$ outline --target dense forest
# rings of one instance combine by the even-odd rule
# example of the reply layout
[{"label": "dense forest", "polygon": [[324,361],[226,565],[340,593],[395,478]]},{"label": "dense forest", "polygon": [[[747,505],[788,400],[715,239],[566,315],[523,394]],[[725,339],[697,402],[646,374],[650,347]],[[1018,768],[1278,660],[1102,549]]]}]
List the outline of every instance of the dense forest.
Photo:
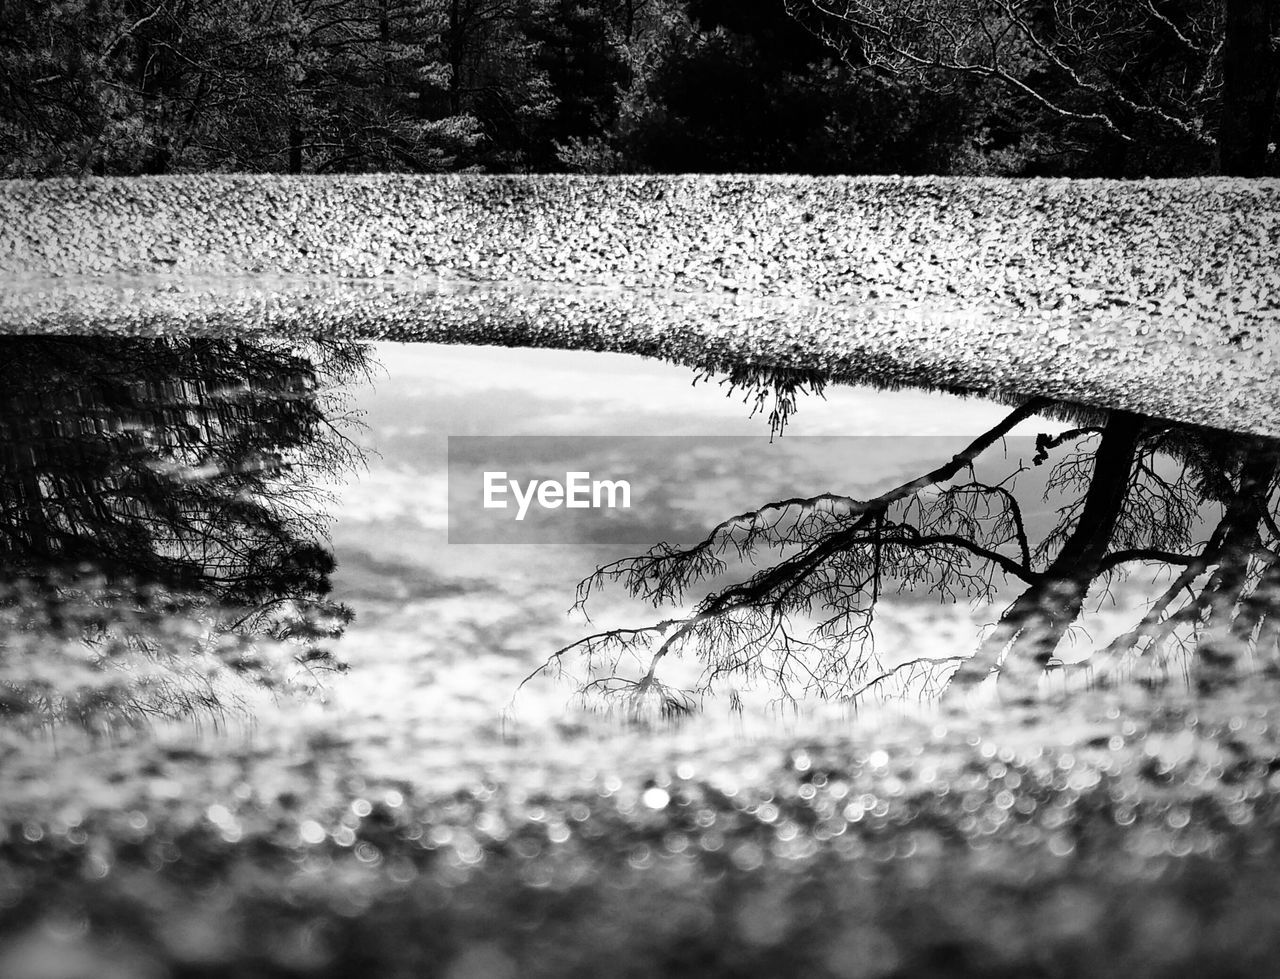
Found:
[{"label": "dense forest", "polygon": [[63,174],[150,174],[213,171],[332,173],[385,171],[930,173],[1141,177],[1226,172],[1250,175],[1280,172],[1274,147],[1279,19],[1272,0],[541,0],[1,0],[0,5],[0,177],[36,177]]}]

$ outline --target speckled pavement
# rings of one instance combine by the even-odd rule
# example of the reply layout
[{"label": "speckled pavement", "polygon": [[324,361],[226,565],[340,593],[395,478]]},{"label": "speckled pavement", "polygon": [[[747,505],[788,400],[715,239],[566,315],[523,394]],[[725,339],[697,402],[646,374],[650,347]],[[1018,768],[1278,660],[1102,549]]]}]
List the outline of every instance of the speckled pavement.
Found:
[{"label": "speckled pavement", "polygon": [[1038,395],[1280,437],[1280,181],[1224,179],[1126,182],[939,178],[378,176],[294,177],[206,176],[0,182],[0,332],[163,334],[289,333],[623,351],[715,368],[743,362],[821,369],[837,380],[920,384],[1013,397]]}]

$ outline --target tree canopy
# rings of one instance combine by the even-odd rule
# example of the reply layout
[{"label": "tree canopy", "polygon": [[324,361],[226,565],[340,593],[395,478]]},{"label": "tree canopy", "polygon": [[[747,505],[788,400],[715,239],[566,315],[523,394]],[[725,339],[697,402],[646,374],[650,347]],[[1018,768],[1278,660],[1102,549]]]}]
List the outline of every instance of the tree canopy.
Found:
[{"label": "tree canopy", "polygon": [[0,175],[189,173],[211,171],[314,173],[395,171],[956,173],[1158,176],[1215,172],[1273,174],[1277,67],[1274,6],[1262,0],[1130,0],[1117,4],[1086,0],[550,0],[14,0],[0,9]]}]

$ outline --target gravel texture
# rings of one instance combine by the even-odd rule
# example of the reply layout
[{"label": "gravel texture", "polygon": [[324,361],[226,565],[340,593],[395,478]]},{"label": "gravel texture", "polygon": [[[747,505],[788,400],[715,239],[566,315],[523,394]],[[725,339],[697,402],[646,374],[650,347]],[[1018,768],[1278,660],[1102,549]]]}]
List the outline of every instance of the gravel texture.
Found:
[{"label": "gravel texture", "polygon": [[366,176],[293,178],[207,175],[187,177],[0,182],[0,332],[293,333],[625,351],[713,367],[744,362],[821,369],[837,379],[922,384],[1010,396],[1042,394],[1078,403],[1130,409],[1190,422],[1280,437],[1280,288],[1280,182],[1224,179],[1138,182],[935,178]]}]

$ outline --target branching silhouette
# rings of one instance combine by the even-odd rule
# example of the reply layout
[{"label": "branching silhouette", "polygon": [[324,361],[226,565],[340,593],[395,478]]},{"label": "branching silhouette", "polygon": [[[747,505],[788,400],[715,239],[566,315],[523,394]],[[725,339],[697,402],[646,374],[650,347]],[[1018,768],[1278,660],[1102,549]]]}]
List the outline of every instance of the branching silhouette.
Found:
[{"label": "branching silhouette", "polygon": [[[1068,122],[1099,127],[1130,143],[1149,132],[1170,132],[1194,142],[1212,141],[1207,123],[1221,86],[1224,19],[1219,5],[1194,1],[1164,12],[1153,3],[1109,3],[1087,0],[1048,4],[995,0],[786,0],[787,9],[852,65],[893,73],[963,76],[993,81],[1028,103]],[[1160,77],[1138,81],[1134,61]]]},{"label": "branching silhouette", "polygon": [[799,398],[807,394],[823,397],[828,378],[820,371],[740,365],[732,365],[722,373],[710,367],[697,370],[693,384],[714,380],[719,386],[728,388],[729,393],[744,392],[743,402],[751,406],[750,417],[763,413],[767,407],[769,411],[767,418],[772,436],[781,436],[791,418],[798,409]]},{"label": "branching silhouette", "polygon": [[[1176,579],[1131,631],[1095,656],[1096,676],[1111,677],[1111,665],[1133,655],[1166,664],[1172,646],[1193,651],[1199,678],[1230,672],[1244,653],[1275,650],[1277,569],[1274,509],[1277,445],[1163,422],[1129,413],[1073,410],[1034,398],[1021,404],[943,464],[867,500],[832,493],[779,500],[727,518],[689,547],[662,542],[644,554],[602,565],[579,585],[575,609],[582,609],[601,586],[618,584],[633,597],[676,613],[647,627],[596,632],[553,653],[538,671],[563,670],[570,656],[588,672],[581,689],[623,698],[632,708],[682,714],[724,678],[764,679],[787,701],[807,696],[847,700],[900,693],[957,698],[993,675],[1022,683],[1063,664],[1057,654],[1092,593],[1106,592],[1137,567],[1178,568]],[[890,592],[929,593],[944,601],[995,602],[1010,584],[1019,589],[975,648],[942,656],[882,654],[875,642],[876,605]],[[975,464],[1020,423],[1044,412],[1066,412],[1080,423],[1059,436],[1040,436],[1029,466],[1020,462],[1002,479],[979,478]],[[1035,535],[1018,495],[1019,476],[1052,460],[1044,498],[1060,502],[1051,527]],[[664,661],[691,656],[703,667],[695,688],[677,691],[659,678]],[[784,372],[771,370],[752,377],[744,369],[729,382],[754,392],[778,384],[782,396],[810,377],[779,384]],[[737,568],[752,569],[740,580],[693,598],[695,588]]]}]

